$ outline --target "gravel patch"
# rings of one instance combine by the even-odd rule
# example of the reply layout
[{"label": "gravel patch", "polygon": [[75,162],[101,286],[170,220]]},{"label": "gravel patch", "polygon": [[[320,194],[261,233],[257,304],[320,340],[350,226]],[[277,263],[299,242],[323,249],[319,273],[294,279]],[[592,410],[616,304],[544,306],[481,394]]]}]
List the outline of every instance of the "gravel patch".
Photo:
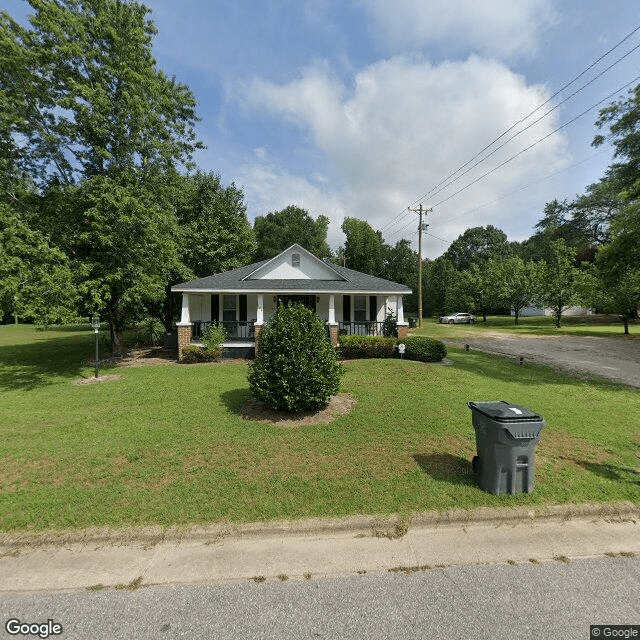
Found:
[{"label": "gravel patch", "polygon": [[514,357],[523,357],[524,361],[553,366],[581,377],[595,376],[621,382],[626,385],[640,388],[640,340],[622,337],[617,338],[564,336],[524,337],[494,332],[490,338],[445,340],[445,342],[459,346],[469,344],[471,348],[485,352]]}]

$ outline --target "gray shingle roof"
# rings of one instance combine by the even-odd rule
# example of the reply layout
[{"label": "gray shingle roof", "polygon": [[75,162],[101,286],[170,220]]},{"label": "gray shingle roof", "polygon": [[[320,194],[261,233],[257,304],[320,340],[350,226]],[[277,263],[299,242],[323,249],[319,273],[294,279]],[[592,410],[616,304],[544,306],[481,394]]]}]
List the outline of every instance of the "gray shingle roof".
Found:
[{"label": "gray shingle roof", "polygon": [[220,291],[235,292],[263,292],[268,293],[287,292],[291,291],[312,293],[319,292],[354,292],[371,293],[410,294],[411,290],[405,285],[372,276],[356,271],[347,268],[331,265],[346,280],[282,279],[256,279],[242,280],[270,260],[266,260],[233,270],[187,282],[174,285],[171,291],[184,292],[216,292]]}]

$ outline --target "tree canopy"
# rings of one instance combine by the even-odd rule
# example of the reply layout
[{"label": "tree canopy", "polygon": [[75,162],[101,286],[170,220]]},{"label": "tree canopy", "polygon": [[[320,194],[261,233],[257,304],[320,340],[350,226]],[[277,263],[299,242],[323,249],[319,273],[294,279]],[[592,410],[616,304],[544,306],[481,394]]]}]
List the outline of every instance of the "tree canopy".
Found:
[{"label": "tree canopy", "polygon": [[468,229],[451,244],[445,254],[457,269],[462,270],[469,268],[471,264],[483,261],[494,255],[506,257],[510,252],[506,234],[492,225],[488,225],[484,227],[474,227]]},{"label": "tree canopy", "polygon": [[30,181],[34,186],[20,205],[20,220],[66,256],[79,299],[78,311],[85,315],[98,313],[110,323],[114,352],[122,350],[122,331],[127,323],[143,317],[149,307],[164,298],[167,280],[179,269],[179,255],[176,242],[177,224],[173,200],[179,168],[190,168],[193,151],[202,146],[195,138],[196,102],[188,87],[158,70],[151,51],[155,27],[146,17],[150,10],[137,2],[126,0],[28,0],[35,13],[29,17],[31,28],[22,28],[4,11],[0,18],[0,44],[10,64],[0,64],[0,137],[6,146],[0,154],[0,161],[9,173],[4,194],[9,206],[16,207],[14,185]]},{"label": "tree canopy", "polygon": [[308,211],[295,205],[290,205],[284,209],[256,217],[254,223],[254,229],[257,246],[255,260],[262,260],[274,257],[296,242],[315,256],[321,258],[330,256],[331,252],[327,243],[327,232],[329,220],[326,216],[320,215],[315,221],[311,216]]},{"label": "tree canopy", "polygon": [[373,229],[368,222],[354,218],[346,218],[343,222],[341,228],[346,237],[344,248],[344,255],[347,267],[367,274],[379,277],[384,276],[384,247],[381,233]]}]

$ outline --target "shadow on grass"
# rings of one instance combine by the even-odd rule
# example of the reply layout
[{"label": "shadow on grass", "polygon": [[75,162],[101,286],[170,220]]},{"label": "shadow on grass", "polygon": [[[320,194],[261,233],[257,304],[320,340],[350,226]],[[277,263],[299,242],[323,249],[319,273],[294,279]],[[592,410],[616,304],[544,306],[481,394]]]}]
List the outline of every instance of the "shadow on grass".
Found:
[{"label": "shadow on grass", "polygon": [[590,472],[606,479],[618,482],[622,482],[640,485],[640,469],[636,469],[629,467],[624,467],[606,463],[595,463],[573,458],[573,462]]},{"label": "shadow on grass", "polygon": [[239,414],[252,396],[251,390],[246,388],[241,389],[235,389],[224,392],[220,394],[220,398],[223,404],[234,414]]},{"label": "shadow on grass", "polygon": [[456,455],[445,453],[439,454],[414,454],[413,457],[419,467],[427,474],[437,480],[444,480],[456,484],[462,484],[469,485],[475,483],[471,461]]},{"label": "shadow on grass", "polygon": [[40,339],[35,342],[0,347],[0,390],[13,390],[24,389],[29,390],[55,383],[57,378],[79,378],[84,368],[88,366],[88,359],[94,355],[94,339],[93,334],[85,336],[56,337],[49,339]]}]

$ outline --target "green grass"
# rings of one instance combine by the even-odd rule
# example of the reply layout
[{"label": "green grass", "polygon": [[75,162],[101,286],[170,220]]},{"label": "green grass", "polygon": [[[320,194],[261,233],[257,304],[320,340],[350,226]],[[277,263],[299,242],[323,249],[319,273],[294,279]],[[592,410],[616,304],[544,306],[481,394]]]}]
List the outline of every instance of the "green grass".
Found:
[{"label": "green grass", "polygon": [[[244,364],[163,365],[110,370],[122,379],[94,385],[73,385],[73,380],[94,373],[85,361],[93,354],[93,335],[88,328],[72,327],[39,332],[28,326],[0,325],[0,531],[44,531],[98,526],[177,525],[365,514],[381,514],[511,505],[536,507],[567,502],[579,503],[629,500],[640,505],[640,480],[635,453],[640,450],[640,393],[613,383],[577,380],[544,367],[520,366],[508,359],[450,348],[451,367],[398,360],[365,360],[348,362],[342,388],[359,400],[353,411],[329,424],[285,429],[241,419],[237,413],[250,396]],[[467,402],[504,399],[533,408],[548,420],[536,453],[536,490],[531,494],[498,497],[481,491],[474,482],[470,464],[476,445]]]}]

